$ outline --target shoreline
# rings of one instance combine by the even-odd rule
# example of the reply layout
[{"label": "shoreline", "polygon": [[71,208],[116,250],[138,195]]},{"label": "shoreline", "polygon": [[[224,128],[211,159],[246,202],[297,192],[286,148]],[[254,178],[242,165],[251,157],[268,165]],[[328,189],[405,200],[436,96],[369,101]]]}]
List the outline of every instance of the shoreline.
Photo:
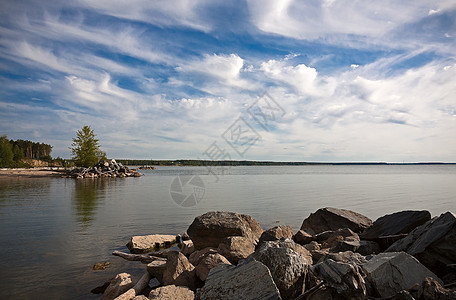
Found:
[{"label": "shoreline", "polygon": [[64,168],[60,168],[58,171],[56,167],[53,168],[49,167],[42,167],[40,168],[4,168],[0,169],[0,178],[47,178],[45,177],[53,178],[57,178],[63,175]]}]

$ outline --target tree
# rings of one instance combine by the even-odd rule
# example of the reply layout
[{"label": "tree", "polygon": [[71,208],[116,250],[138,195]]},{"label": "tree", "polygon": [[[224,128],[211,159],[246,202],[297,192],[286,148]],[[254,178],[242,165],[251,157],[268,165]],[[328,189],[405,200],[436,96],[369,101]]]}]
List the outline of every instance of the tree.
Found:
[{"label": "tree", "polygon": [[6,135],[4,135],[0,137],[0,167],[13,167],[14,165],[13,157],[14,157],[12,146]]},{"label": "tree", "polygon": [[72,152],[73,156],[76,166],[88,167],[92,167],[96,165],[100,159],[106,159],[106,155],[100,148],[99,141],[96,137],[95,133],[90,127],[86,125],[77,131],[76,138],[71,139],[73,140],[72,147],[69,147]]}]

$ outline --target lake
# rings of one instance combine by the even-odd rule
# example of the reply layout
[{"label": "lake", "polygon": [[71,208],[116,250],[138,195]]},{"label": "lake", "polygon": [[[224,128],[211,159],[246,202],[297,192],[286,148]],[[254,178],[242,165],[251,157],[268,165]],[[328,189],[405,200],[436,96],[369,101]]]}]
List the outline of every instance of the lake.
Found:
[{"label": "lake", "polygon": [[[96,299],[101,296],[91,294],[90,290],[125,270],[140,275],[146,267],[138,262],[127,262],[111,255],[113,250],[127,251],[126,244],[132,235],[161,234],[176,234],[184,232],[196,216],[212,210],[234,211],[251,215],[264,229],[280,224],[291,225],[296,232],[306,217],[319,208],[326,206],[350,209],[363,214],[374,220],[385,214],[408,209],[428,209],[434,217],[445,211],[456,211],[456,165],[319,165],[315,166],[278,166],[215,168],[209,176],[207,167],[160,167],[156,170],[143,170],[144,176],[139,178],[68,179],[64,178],[0,178],[0,241],[2,252],[0,259],[0,299]],[[111,266],[103,271],[92,271],[95,262],[111,261]]]}]

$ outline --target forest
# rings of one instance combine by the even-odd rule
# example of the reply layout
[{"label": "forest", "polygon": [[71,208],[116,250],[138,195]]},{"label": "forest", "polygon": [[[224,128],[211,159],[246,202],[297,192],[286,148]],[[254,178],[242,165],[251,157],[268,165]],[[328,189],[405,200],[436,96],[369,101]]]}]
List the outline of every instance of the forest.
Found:
[{"label": "forest", "polygon": [[48,162],[52,161],[51,153],[52,149],[52,146],[48,144],[26,140],[19,139],[17,140],[9,140],[5,134],[0,137],[0,167],[27,167],[28,165],[26,161],[27,159],[31,159],[42,160]]}]

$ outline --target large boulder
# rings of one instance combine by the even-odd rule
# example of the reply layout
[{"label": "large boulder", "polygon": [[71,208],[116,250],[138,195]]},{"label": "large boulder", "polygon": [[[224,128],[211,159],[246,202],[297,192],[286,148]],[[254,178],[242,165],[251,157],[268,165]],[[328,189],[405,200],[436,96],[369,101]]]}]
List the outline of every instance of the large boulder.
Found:
[{"label": "large boulder", "polygon": [[232,236],[242,236],[248,238],[253,244],[257,243],[263,231],[257,221],[256,221],[250,216],[232,212],[209,212],[195,218],[193,222],[188,229],[187,232],[194,244],[196,249],[202,249],[208,247],[212,247],[217,248],[224,238]]},{"label": "large boulder", "polygon": [[283,299],[292,299],[302,294],[305,288],[305,278],[307,269],[309,264],[308,260],[296,252],[287,247],[280,247],[279,243],[271,242],[265,242],[260,247],[252,256],[256,260],[262,263],[268,267],[272,275],[274,281]]},{"label": "large boulder", "polygon": [[217,253],[213,254],[209,254],[202,259],[196,267],[196,275],[203,281],[205,281],[208,275],[210,270],[215,267],[219,264],[222,263],[227,264],[231,264],[226,258],[221,255]]},{"label": "large boulder", "polygon": [[333,288],[347,299],[365,299],[366,295],[366,288],[364,280],[357,265],[348,263],[339,262],[329,259],[312,266],[312,273],[316,275],[320,279],[324,280],[329,286]]},{"label": "large boulder", "polygon": [[121,273],[117,275],[116,275],[114,279],[112,279],[109,285],[104,292],[102,298],[102,300],[110,300],[114,299],[128,290],[133,287],[135,283],[131,275],[127,273]]},{"label": "large boulder", "polygon": [[383,298],[392,297],[402,290],[405,290],[411,287],[415,284],[420,284],[427,276],[431,277],[440,282],[442,281],[437,276],[424,266],[414,257],[404,252],[389,252],[376,255],[367,262],[362,267],[372,288],[378,296]]},{"label": "large boulder", "polygon": [[168,254],[168,256],[164,272],[163,273],[163,284],[168,285],[185,286],[193,290],[195,290],[198,284],[196,275],[195,268],[181,252],[173,251]]},{"label": "large boulder", "polygon": [[349,210],[333,208],[328,207],[326,208],[322,208],[313,213],[307,218],[302,223],[301,229],[308,233],[313,235],[319,233],[326,231],[332,230],[334,231],[340,228],[348,228],[358,233],[363,231],[372,225],[372,220],[358,213]]},{"label": "large boulder", "polygon": [[238,266],[224,264],[220,264],[210,271],[203,288],[197,290],[197,299],[206,300],[242,299],[247,300],[252,299],[265,299],[272,300],[281,299],[280,294],[271,276],[269,269],[263,264],[252,258],[248,258],[239,262]]},{"label": "large boulder", "polygon": [[446,212],[432,219],[410,232],[408,236],[396,242],[387,249],[388,252],[399,251],[407,252],[415,257],[427,267],[440,276],[446,275],[454,271],[447,266],[456,263],[456,215],[450,212]]},{"label": "large boulder", "polygon": [[177,299],[182,300],[193,300],[194,298],[194,292],[191,290],[185,287],[172,285],[168,285],[166,286],[160,287],[151,291],[149,295],[149,299],[154,300],[173,300]]},{"label": "large boulder", "polygon": [[417,211],[407,210],[383,216],[379,218],[374,222],[372,226],[368,228],[360,235],[361,239],[374,241],[379,238],[389,236],[408,233],[417,227],[424,224],[431,219],[431,215],[429,211]]},{"label": "large boulder", "polygon": [[228,237],[222,240],[217,249],[218,252],[229,260],[232,264],[237,264],[239,260],[247,258],[251,254],[255,251],[255,244],[248,238],[240,236],[231,236],[233,237]]},{"label": "large boulder", "polygon": [[279,225],[264,231],[260,237],[259,242],[257,246],[262,244],[263,242],[268,241],[276,241],[282,239],[292,238],[293,236],[293,230],[291,226],[283,225]]},{"label": "large boulder", "polygon": [[169,247],[176,243],[176,236],[172,235],[163,235],[155,234],[153,235],[137,236],[133,236],[127,246],[131,253],[139,254],[146,253],[163,248]]}]

